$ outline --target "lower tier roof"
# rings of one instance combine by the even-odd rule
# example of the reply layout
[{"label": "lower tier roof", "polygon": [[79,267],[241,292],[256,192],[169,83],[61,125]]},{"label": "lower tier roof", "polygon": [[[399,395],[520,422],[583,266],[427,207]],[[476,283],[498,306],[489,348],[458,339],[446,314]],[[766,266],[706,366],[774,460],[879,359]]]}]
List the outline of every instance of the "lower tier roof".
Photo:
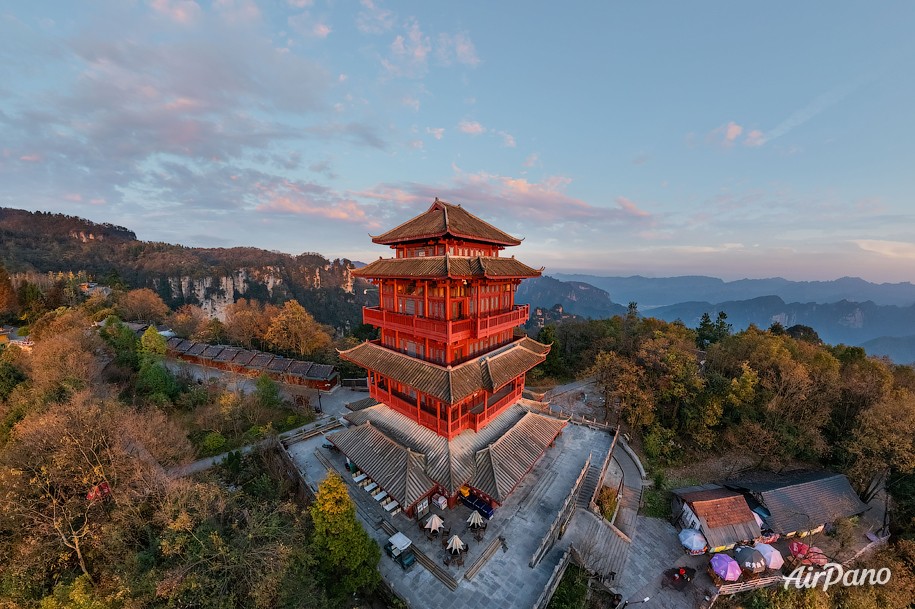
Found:
[{"label": "lower tier roof", "polygon": [[352,461],[402,505],[409,506],[430,492],[436,483],[452,495],[464,484],[468,484],[501,503],[546,450],[567,423],[563,420],[530,412],[517,405],[508,409],[478,432],[468,430],[449,441],[383,404],[379,404],[349,414],[344,417],[356,426],[326,436]]},{"label": "lower tier roof", "polygon": [[546,359],[550,346],[526,337],[520,340],[454,367],[445,367],[397,352],[373,342],[365,342],[351,349],[339,352],[342,358],[434,397],[447,404],[454,404],[480,390],[496,391],[507,383],[525,373]]}]

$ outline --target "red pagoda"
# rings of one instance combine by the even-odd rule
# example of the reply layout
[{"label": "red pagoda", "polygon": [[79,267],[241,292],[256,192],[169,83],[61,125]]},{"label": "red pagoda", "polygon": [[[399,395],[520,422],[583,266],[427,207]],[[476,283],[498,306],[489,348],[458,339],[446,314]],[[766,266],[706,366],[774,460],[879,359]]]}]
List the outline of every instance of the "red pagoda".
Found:
[{"label": "red pagoda", "polygon": [[[395,258],[382,258],[354,272],[378,286],[379,306],[363,308],[364,322],[380,329],[380,338],[340,353],[341,357],[366,369],[370,398],[360,401],[348,417],[357,427],[327,437],[392,497],[401,496],[407,511],[426,494],[437,492],[452,503],[460,490],[466,496],[469,488],[491,503],[499,504],[558,434],[565,422],[518,409],[526,372],[544,360],[550,347],[514,333],[529,316],[529,306],[514,304],[515,291],[523,279],[540,276],[542,270],[532,268],[513,258],[500,257],[502,249],[522,242],[461,208],[437,199],[426,212],[372,239],[395,250]],[[501,461],[519,460],[515,442],[529,443],[527,453],[516,466],[525,468],[497,481],[501,463],[493,465],[492,458],[502,442],[509,457]],[[363,450],[370,445],[377,451],[390,453],[383,463],[366,463],[373,455]],[[388,471],[393,459],[396,475]],[[436,471],[440,461],[448,470]],[[379,478],[390,477],[387,486]],[[486,478],[478,487],[471,483]]]}]

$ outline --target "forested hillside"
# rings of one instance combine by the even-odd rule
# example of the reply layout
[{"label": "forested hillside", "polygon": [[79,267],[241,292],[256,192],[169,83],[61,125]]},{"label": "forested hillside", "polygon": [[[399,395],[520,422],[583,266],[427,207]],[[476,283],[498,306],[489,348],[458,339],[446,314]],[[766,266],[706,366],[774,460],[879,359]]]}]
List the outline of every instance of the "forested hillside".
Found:
[{"label": "forested hillside", "polygon": [[224,318],[226,307],[242,297],[277,304],[295,298],[322,322],[340,328],[353,327],[361,321],[361,307],[365,299],[365,289],[358,289],[351,274],[352,266],[348,260],[328,260],[315,252],[292,255],[248,247],[226,248],[190,248],[179,245],[138,241],[134,233],[123,227],[95,223],[73,216],[0,208],[0,261],[11,275],[84,272],[87,279],[115,287],[154,289],[172,309],[187,304],[200,305],[209,315]]}]

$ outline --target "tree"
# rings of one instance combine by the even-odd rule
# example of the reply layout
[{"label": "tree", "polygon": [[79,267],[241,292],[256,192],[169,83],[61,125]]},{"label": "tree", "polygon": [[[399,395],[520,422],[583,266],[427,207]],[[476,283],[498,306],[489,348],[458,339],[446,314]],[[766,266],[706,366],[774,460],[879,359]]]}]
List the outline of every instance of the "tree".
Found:
[{"label": "tree", "polygon": [[17,313],[19,309],[19,305],[17,295],[13,287],[11,279],[4,266],[0,263],[0,320],[9,317]]},{"label": "tree", "polygon": [[848,445],[847,450],[855,459],[850,473],[859,488],[864,488],[876,476],[882,476],[890,472],[907,474],[915,472],[915,394],[905,389],[896,389],[860,414]]},{"label": "tree", "polygon": [[143,288],[130,291],[122,295],[118,303],[118,311],[121,319],[161,323],[170,310],[159,295],[147,288]]},{"label": "tree", "polygon": [[632,361],[614,352],[599,353],[592,367],[588,370],[587,374],[594,377],[597,384],[604,395],[608,421],[612,410],[617,402],[628,424],[635,429],[647,427],[654,421],[653,403],[649,394],[644,390],[645,383],[643,370]]},{"label": "tree", "polygon": [[329,347],[332,343],[330,334],[297,302],[291,300],[286,302],[282,310],[274,319],[265,335],[265,339],[273,348],[300,356],[305,356]]},{"label": "tree", "polygon": [[191,304],[185,304],[169,316],[168,321],[172,330],[180,337],[184,338],[188,338],[197,333],[207,320],[207,315],[199,306]]},{"label": "tree", "polygon": [[374,588],[379,580],[378,563],[380,559],[380,550],[359,523],[356,517],[355,506],[348,494],[345,482],[333,471],[320,484],[316,498],[310,509],[314,526],[314,549],[322,558],[319,566],[330,589],[341,599],[360,591],[368,591]]},{"label": "tree", "polygon": [[139,350],[142,355],[151,359],[161,359],[166,354],[167,348],[167,343],[164,337],[158,333],[155,327],[149,326],[140,339],[140,346]]},{"label": "tree", "polygon": [[719,342],[731,334],[732,325],[726,322],[727,314],[723,311],[719,311],[715,321],[713,323],[708,312],[703,313],[696,331],[696,343],[698,348],[703,350],[708,348],[709,345]]},{"label": "tree", "polygon": [[258,301],[245,299],[241,299],[227,307],[225,323],[227,336],[231,341],[244,347],[250,349],[263,340],[279,310],[274,305],[264,305]]},{"label": "tree", "polygon": [[140,363],[138,352],[139,343],[134,332],[130,329],[116,317],[112,315],[106,319],[100,333],[101,338],[114,350],[114,360],[117,365],[133,370],[138,370]]}]

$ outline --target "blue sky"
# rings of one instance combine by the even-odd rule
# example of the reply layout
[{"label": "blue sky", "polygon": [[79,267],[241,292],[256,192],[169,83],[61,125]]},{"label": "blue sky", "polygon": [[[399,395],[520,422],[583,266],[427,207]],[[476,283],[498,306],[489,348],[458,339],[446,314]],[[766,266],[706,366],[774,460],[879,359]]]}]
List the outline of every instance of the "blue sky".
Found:
[{"label": "blue sky", "polygon": [[908,2],[856,3],[733,2],[585,3],[524,2],[396,3],[377,1],[120,0],[109,2],[0,2],[0,206],[63,212],[128,226],[142,239],[211,247],[246,246],[369,260],[388,253],[368,238],[426,209],[435,197],[459,204],[526,241],[509,252],[549,271],[658,276],[702,274],[730,278],[781,276],[793,279],[829,279],[850,275],[876,281],[910,281],[915,263],[915,51],[915,4]]}]

